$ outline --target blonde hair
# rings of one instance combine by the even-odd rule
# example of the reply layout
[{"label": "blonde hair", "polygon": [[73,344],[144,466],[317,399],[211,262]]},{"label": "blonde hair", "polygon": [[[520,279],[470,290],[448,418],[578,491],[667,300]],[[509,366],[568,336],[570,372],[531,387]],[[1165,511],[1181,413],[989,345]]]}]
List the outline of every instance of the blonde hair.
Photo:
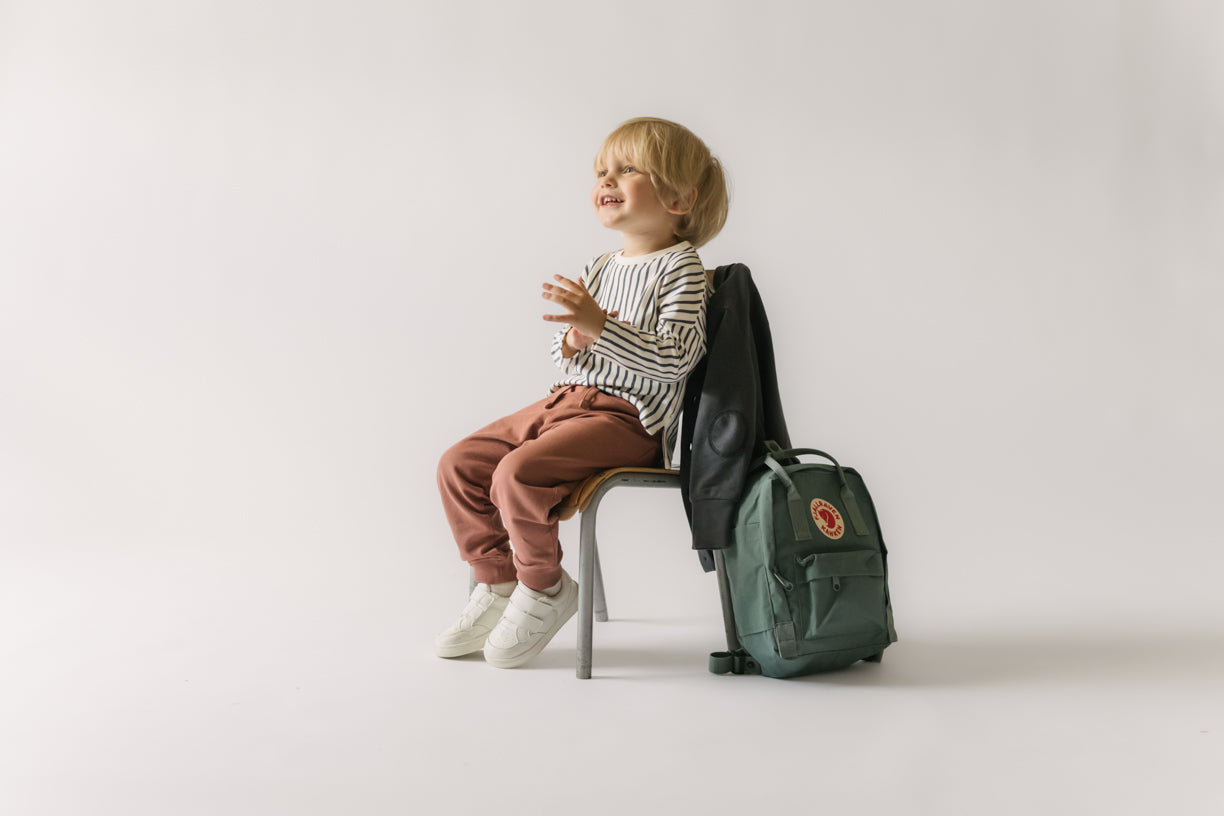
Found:
[{"label": "blonde hair", "polygon": [[682,125],[658,118],[640,117],[623,122],[605,139],[595,158],[595,172],[602,171],[605,157],[611,152],[629,161],[641,171],[648,173],[661,198],[672,199],[683,204],[693,200],[691,208],[680,218],[675,237],[700,247],[717,235],[725,224],[729,206],[729,199],[724,171],[720,162],[697,136]]}]

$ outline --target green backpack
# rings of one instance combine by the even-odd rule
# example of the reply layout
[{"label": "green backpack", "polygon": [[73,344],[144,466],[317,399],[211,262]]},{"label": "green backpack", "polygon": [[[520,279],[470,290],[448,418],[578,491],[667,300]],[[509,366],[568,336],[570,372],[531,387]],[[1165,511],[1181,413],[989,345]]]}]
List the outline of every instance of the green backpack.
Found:
[{"label": "green backpack", "polygon": [[[880,662],[884,648],[897,640],[887,584],[887,554],[872,500],[860,475],[854,469],[841,467],[832,456],[814,449],[782,450],[769,441],[767,455],[756,462],[739,505],[733,546],[721,553],[740,650],[711,654],[710,670],[715,673],[760,673],[772,677],[790,677],[846,667],[860,660]],[[795,457],[804,454],[822,456],[834,464],[801,464]]]}]

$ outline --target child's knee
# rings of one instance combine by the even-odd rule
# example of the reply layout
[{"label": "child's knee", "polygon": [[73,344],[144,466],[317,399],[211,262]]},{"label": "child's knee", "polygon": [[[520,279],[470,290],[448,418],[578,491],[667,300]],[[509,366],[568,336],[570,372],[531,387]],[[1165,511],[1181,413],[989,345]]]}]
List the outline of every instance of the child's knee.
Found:
[{"label": "child's knee", "polygon": [[516,450],[502,458],[493,472],[490,482],[490,496],[496,505],[500,498],[504,500],[520,493],[525,483],[525,471],[530,465],[529,457],[520,450]]},{"label": "child's knee", "polygon": [[517,482],[515,462],[513,456],[505,456],[493,471],[490,482],[490,498],[497,504],[499,496],[506,495],[507,489],[512,490]]},{"label": "child's knee", "polygon": [[467,439],[453,445],[443,453],[439,460],[436,473],[439,484],[446,483],[462,470],[463,464],[469,455],[465,452]]}]

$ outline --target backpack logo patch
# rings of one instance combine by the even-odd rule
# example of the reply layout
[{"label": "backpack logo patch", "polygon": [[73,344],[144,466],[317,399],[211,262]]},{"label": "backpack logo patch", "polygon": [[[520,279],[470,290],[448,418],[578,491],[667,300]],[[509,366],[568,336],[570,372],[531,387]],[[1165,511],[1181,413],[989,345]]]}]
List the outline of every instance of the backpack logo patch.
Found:
[{"label": "backpack logo patch", "polygon": [[840,539],[846,530],[841,514],[832,504],[822,499],[817,498],[812,501],[810,507],[812,516],[819,530],[827,537],[833,540]]}]

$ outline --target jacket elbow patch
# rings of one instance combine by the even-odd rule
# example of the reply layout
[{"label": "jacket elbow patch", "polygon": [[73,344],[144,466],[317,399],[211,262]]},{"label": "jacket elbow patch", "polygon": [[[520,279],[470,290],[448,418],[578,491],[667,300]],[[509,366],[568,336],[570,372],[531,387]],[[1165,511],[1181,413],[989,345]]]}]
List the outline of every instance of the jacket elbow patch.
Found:
[{"label": "jacket elbow patch", "polygon": [[721,413],[710,423],[708,434],[708,444],[716,453],[722,456],[732,456],[743,450],[747,439],[747,431],[748,425],[741,412],[734,410],[729,410]]}]

